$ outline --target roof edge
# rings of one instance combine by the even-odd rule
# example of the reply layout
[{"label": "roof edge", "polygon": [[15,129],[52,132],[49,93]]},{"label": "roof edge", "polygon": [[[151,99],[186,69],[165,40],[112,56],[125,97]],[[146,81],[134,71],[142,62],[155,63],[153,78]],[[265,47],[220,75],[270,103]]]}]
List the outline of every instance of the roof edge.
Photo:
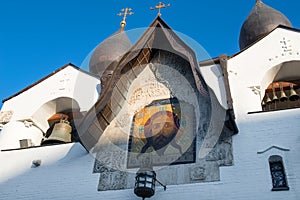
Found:
[{"label": "roof edge", "polygon": [[273,30],[257,39],[257,40],[244,48],[238,52],[228,57],[231,58],[232,58],[240,54],[256,44],[257,43],[269,35],[277,29],[279,29],[279,28],[288,30],[300,33],[300,29],[298,29],[296,28],[283,25],[279,24],[281,25],[276,26]]},{"label": "roof edge", "polygon": [[200,67],[204,67],[213,65],[220,64],[220,58],[218,57],[214,57],[216,58],[211,58],[206,60],[200,61],[198,61],[198,66]]},{"label": "roof edge", "polygon": [[99,77],[93,74],[83,70],[78,67],[74,64],[70,62],[57,69],[51,73],[37,81],[29,85],[23,89],[16,93],[12,95],[7,98],[3,99],[2,102],[3,103],[17,96],[30,89],[36,85],[47,79],[60,71],[61,71],[69,66],[70,66],[81,72],[85,73],[96,78],[100,78]]}]

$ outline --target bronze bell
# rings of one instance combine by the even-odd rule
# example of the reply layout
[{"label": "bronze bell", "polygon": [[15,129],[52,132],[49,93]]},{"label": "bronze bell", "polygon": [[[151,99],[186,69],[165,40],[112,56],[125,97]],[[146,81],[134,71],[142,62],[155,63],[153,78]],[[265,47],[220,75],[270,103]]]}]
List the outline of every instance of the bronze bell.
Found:
[{"label": "bronze bell", "polygon": [[299,99],[300,97],[299,96],[293,88],[293,84],[290,84],[290,89],[291,87],[290,92],[289,100],[291,101],[295,101]]},{"label": "bronze bell", "polygon": [[263,112],[264,111],[265,111],[266,108],[266,104],[264,100],[262,100],[261,104]]},{"label": "bronze bell", "polygon": [[281,102],[284,102],[288,100],[288,98],[283,89],[282,83],[280,83],[280,98],[279,98]]},{"label": "bronze bell", "polygon": [[279,99],[274,91],[273,94],[272,102],[278,102],[279,100]]},{"label": "bronze bell", "polygon": [[265,101],[263,100],[261,103],[261,104],[264,108],[266,105]]},{"label": "bronze bell", "polygon": [[266,99],[266,104],[269,105],[273,102],[272,101],[269,96],[270,95],[266,94],[267,98]]},{"label": "bronze bell", "polygon": [[61,122],[55,124],[52,132],[48,138],[46,138],[42,141],[42,145],[53,144],[58,144],[71,142],[71,134],[72,128],[67,120],[63,120],[63,119],[59,121]]},{"label": "bronze bell", "polygon": [[276,94],[274,86],[274,83],[272,83],[272,87],[273,95],[272,102],[275,103],[273,102],[278,102],[279,100],[279,99]]}]

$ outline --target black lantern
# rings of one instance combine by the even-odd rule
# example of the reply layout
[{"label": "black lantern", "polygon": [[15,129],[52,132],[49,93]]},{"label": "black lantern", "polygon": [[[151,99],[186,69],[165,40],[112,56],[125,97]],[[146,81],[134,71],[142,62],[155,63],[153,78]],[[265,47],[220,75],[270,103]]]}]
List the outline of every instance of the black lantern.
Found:
[{"label": "black lantern", "polygon": [[134,193],[139,197],[140,197],[144,200],[145,198],[149,198],[153,196],[155,192],[155,182],[157,182],[164,187],[164,190],[166,190],[166,186],[161,183],[156,179],[156,175],[155,171],[151,168],[141,168],[136,174],[135,180],[135,184]]}]

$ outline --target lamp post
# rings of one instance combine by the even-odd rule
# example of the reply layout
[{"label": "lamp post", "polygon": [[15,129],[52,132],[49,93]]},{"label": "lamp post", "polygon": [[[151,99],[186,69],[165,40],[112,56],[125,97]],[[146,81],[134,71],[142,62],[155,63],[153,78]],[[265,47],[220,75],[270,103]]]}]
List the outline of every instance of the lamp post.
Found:
[{"label": "lamp post", "polygon": [[138,170],[136,174],[135,181],[134,193],[139,197],[140,197],[143,199],[152,197],[155,193],[155,183],[157,182],[162,186],[164,187],[164,190],[166,190],[166,185],[164,185],[159,181],[156,178],[156,174],[151,165],[150,166],[148,161],[148,166],[145,166],[145,165]]}]

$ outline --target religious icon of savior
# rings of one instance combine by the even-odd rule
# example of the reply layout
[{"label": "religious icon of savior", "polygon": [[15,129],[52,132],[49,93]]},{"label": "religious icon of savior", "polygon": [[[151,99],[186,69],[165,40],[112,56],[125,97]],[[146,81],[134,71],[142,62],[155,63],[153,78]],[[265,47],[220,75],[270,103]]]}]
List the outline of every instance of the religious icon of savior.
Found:
[{"label": "religious icon of savior", "polygon": [[137,166],[139,157],[144,154],[147,153],[151,154],[153,165],[161,165],[187,162],[189,163],[194,161],[194,153],[195,149],[194,138],[194,125],[193,110],[190,104],[179,102],[177,98],[171,98],[169,99],[157,100],[148,105],[137,113],[134,117],[128,149],[129,155],[127,164],[129,168]]}]

